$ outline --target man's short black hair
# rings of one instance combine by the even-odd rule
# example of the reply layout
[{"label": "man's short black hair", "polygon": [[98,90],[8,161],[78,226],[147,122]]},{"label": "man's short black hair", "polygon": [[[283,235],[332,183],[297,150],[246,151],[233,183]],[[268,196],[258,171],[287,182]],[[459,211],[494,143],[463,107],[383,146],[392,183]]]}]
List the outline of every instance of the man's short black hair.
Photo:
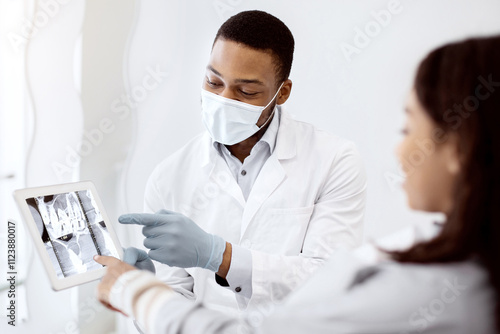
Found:
[{"label": "man's short black hair", "polygon": [[270,51],[275,58],[277,79],[279,83],[289,78],[293,59],[294,45],[294,39],[292,33],[284,23],[274,16],[265,12],[256,10],[244,11],[237,14],[228,19],[219,29],[215,38],[214,44],[219,38],[236,42],[257,50]]}]

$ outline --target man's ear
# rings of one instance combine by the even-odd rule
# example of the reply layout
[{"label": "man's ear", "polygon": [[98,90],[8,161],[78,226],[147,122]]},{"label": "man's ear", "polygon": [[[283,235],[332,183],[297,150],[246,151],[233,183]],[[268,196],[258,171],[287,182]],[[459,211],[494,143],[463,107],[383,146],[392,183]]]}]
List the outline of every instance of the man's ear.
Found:
[{"label": "man's ear", "polygon": [[280,105],[286,102],[288,99],[290,95],[292,87],[292,81],[289,79],[287,79],[283,84],[277,97],[277,104]]}]

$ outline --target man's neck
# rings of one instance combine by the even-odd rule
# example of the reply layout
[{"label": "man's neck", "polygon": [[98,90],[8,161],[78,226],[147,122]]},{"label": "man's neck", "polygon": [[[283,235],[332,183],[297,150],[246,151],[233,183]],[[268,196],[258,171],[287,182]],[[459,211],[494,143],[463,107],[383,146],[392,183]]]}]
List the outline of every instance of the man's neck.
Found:
[{"label": "man's neck", "polygon": [[239,143],[230,146],[226,145],[231,154],[237,158],[243,163],[245,158],[249,156],[252,149],[255,145],[262,137],[265,133],[270,125],[272,121],[274,114],[265,126],[253,135],[245,140]]}]

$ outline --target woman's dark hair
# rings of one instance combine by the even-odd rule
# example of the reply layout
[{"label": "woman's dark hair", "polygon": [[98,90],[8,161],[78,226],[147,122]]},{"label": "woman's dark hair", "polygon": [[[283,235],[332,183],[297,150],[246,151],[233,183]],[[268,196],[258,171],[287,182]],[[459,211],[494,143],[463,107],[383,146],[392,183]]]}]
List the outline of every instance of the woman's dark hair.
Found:
[{"label": "woman's dark hair", "polygon": [[[392,257],[398,262],[427,263],[442,263],[467,260],[473,257],[479,258],[488,271],[491,283],[497,294],[500,293],[500,55],[500,36],[486,38],[475,38],[443,46],[431,52],[421,63],[416,74],[414,86],[419,101],[438,127],[449,134],[454,133],[456,137],[461,164],[461,168],[454,190],[454,206],[438,236],[431,240],[417,244],[405,251],[391,252]],[[495,314],[498,330],[500,330],[500,309],[497,296]]]}]

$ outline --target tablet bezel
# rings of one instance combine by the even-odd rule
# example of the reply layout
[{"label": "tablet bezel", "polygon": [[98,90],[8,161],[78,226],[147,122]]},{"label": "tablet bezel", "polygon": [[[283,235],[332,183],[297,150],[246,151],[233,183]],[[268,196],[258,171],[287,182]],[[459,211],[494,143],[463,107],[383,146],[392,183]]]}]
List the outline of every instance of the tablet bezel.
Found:
[{"label": "tablet bezel", "polygon": [[105,211],[94,184],[90,181],[79,182],[37,187],[16,190],[13,194],[24,221],[29,231],[46,272],[48,275],[52,288],[57,291],[69,288],[100,279],[106,271],[105,267],[87,272],[73,275],[68,277],[58,278],[48,253],[43,242],[35,221],[30,211],[26,200],[38,196],[46,196],[85,190],[90,190],[108,231],[112,241],[118,253],[120,259],[123,259],[123,251],[121,247],[115,231]]}]

